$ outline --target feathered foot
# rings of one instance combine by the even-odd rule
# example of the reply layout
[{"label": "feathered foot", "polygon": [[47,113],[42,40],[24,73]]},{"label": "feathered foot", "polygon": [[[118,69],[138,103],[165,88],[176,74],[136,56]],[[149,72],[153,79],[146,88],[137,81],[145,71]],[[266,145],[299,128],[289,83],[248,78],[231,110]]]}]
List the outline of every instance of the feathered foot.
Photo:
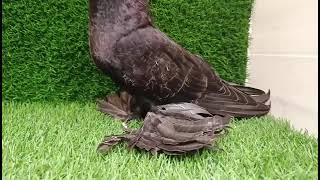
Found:
[{"label": "feathered foot", "polygon": [[132,108],[133,103],[134,99],[132,96],[125,91],[122,91],[122,92],[108,96],[107,96],[105,100],[98,100],[97,102],[98,106],[98,110],[113,117],[113,118],[122,120],[127,121],[133,119],[138,118],[138,114],[133,113]]},{"label": "feathered foot", "polygon": [[111,136],[107,137],[98,147],[98,151],[102,152],[106,152],[120,141],[127,141],[129,149],[138,148],[148,151],[155,155],[161,152],[171,155],[182,155],[196,152],[201,149],[208,148],[212,149],[214,145],[215,140],[228,132],[229,124],[232,116],[227,116],[213,115],[204,109],[194,104],[186,103],[181,103],[179,104],[170,104],[154,107],[149,111],[144,120],[143,126],[138,131],[130,131],[125,127],[124,129],[125,133],[121,135]]}]

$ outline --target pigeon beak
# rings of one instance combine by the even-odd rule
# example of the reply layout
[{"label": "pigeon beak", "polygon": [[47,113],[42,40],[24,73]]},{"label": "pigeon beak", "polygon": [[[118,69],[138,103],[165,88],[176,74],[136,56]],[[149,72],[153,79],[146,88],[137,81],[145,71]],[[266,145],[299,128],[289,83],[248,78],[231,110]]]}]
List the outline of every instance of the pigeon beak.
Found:
[{"label": "pigeon beak", "polygon": [[157,106],[151,106],[150,111],[155,112],[157,112],[158,109]]}]

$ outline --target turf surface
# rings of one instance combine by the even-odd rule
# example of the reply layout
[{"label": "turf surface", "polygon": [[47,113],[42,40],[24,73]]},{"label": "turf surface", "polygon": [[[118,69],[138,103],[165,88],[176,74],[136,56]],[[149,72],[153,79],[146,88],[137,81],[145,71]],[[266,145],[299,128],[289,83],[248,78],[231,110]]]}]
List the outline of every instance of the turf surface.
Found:
[{"label": "turf surface", "polygon": [[[2,176],[6,179],[107,179],[302,179],[317,179],[318,159],[318,145],[315,138],[307,136],[291,130],[287,123],[280,121],[275,121],[274,118],[268,116],[260,119],[255,118],[243,121],[237,121],[232,123],[233,128],[227,136],[219,140],[216,144],[224,150],[212,151],[203,151],[194,156],[179,158],[168,157],[162,154],[154,157],[145,152],[133,151],[128,151],[122,143],[105,156],[102,156],[95,151],[98,143],[107,135],[120,133],[121,124],[112,120],[95,110],[95,105],[90,103],[22,103],[12,102],[10,103],[2,103],[3,118],[2,161]],[[137,127],[139,123],[135,122],[133,126]]]},{"label": "turf surface", "polygon": [[[116,89],[115,85],[98,71],[91,61],[88,44],[88,0],[54,0],[50,1],[36,0],[20,0],[18,1],[2,1],[3,9],[2,31],[3,35],[2,63],[3,71],[2,95],[5,100],[34,101],[50,100],[59,101],[63,100],[70,101],[83,101],[92,100]],[[151,0],[151,7],[155,23],[159,28],[183,46],[192,52],[200,55],[210,62],[221,76],[227,80],[242,84],[245,80],[246,74],[248,35],[248,27],[252,0],[229,0],[225,1],[217,0]]]}]

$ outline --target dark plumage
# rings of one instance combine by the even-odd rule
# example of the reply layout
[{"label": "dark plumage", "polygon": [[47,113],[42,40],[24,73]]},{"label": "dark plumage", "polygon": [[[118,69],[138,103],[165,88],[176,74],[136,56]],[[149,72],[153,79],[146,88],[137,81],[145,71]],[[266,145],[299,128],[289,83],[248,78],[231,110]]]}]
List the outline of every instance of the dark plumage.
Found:
[{"label": "dark plumage", "polygon": [[269,94],[265,95],[263,91],[255,89],[231,85],[224,81],[212,70],[210,65],[200,57],[192,54],[178,45],[164,34],[153,26],[149,13],[148,4],[148,0],[90,0],[90,47],[93,59],[96,64],[101,70],[109,75],[124,89],[134,96],[142,96],[155,104],[163,104],[181,102],[192,102],[205,108],[210,112],[214,114],[227,114],[239,117],[245,117],[265,115],[269,112],[270,106],[264,104],[269,98]]},{"label": "dark plumage", "polygon": [[213,115],[199,106],[188,103],[181,103],[179,104],[169,104],[161,106],[156,106],[152,108],[150,112],[148,112],[144,120],[144,124],[139,130],[131,132],[127,134],[115,136],[109,136],[99,145],[98,150],[103,153],[109,150],[114,145],[123,140],[128,142],[128,147],[131,149],[135,147],[145,150],[150,151],[154,154],[161,152],[172,155],[180,155],[194,152],[204,148],[211,148],[216,138],[227,132],[228,124],[230,120],[229,116],[224,117],[219,115]]},{"label": "dark plumage", "polygon": [[[123,90],[122,94],[109,96],[106,100],[99,102],[99,109],[103,112],[107,113],[117,118],[129,120],[137,116],[143,117],[155,106],[182,102],[193,103],[207,110],[210,114],[229,117],[229,116],[242,117],[262,116],[268,113],[270,109],[270,105],[265,104],[269,100],[270,94],[257,89],[231,84],[223,80],[214,72],[209,64],[199,56],[192,54],[174,42],[158,29],[154,27],[149,13],[148,0],[90,0],[90,34],[89,32],[91,54],[97,67],[110,76]],[[157,114],[149,114],[145,120],[151,121],[148,117],[157,117]],[[173,120],[179,118],[175,115],[168,118]],[[167,123],[160,121],[156,121],[159,123]]]}]

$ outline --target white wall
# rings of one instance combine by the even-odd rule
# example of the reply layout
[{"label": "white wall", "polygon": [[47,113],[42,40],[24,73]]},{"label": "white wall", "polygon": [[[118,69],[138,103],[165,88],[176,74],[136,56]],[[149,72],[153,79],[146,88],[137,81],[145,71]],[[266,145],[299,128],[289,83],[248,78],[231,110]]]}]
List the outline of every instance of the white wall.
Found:
[{"label": "white wall", "polygon": [[249,64],[248,68],[249,76],[246,85],[260,88],[266,90],[271,89],[271,96],[272,103],[271,114],[277,117],[283,117],[290,121],[298,129],[305,129],[312,134],[318,134],[318,115],[317,111],[318,107],[318,47],[318,0],[256,0],[251,21],[251,38],[249,50]]}]

